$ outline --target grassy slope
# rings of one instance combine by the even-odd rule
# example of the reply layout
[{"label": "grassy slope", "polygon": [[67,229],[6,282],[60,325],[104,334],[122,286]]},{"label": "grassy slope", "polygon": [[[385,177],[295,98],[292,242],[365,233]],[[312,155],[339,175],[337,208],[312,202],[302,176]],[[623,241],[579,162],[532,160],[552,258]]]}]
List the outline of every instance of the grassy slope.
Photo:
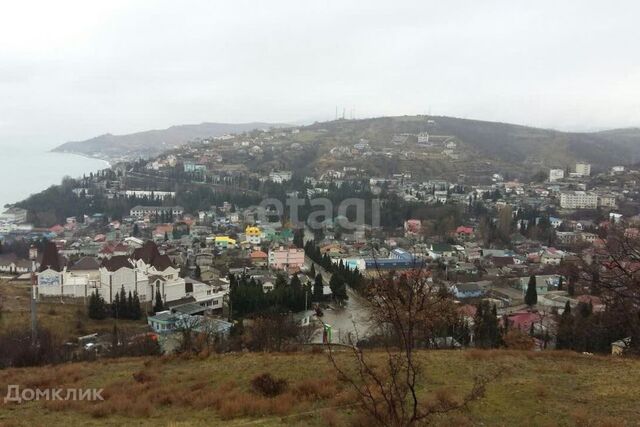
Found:
[{"label": "grassy slope", "polygon": [[[0,390],[5,391],[8,384],[36,387],[105,387],[106,402],[97,403],[35,402],[20,404],[0,404],[0,424],[17,425],[120,425],[126,423],[130,425],[245,425],[249,423],[256,425],[343,425],[354,417],[354,408],[346,405],[354,401],[345,384],[338,381],[325,355],[306,353],[290,354],[232,354],[193,358],[124,359],[66,365],[55,369],[49,367],[0,371]],[[426,375],[432,385],[427,395],[438,389],[445,389],[454,396],[470,387],[473,374],[485,372],[502,374],[489,386],[486,398],[472,404],[469,409],[435,421],[440,425],[634,425],[640,417],[640,361],[585,356],[559,352],[537,353],[498,351],[439,351],[419,353]],[[259,398],[250,391],[249,382],[254,376],[264,372],[289,379],[290,392],[276,399]],[[133,373],[146,379],[141,383],[134,380]]]},{"label": "grassy slope", "polygon": [[[58,301],[49,299],[40,301],[38,305],[38,317],[39,325],[51,330],[59,339],[65,340],[95,332],[111,332],[114,324],[112,319],[98,321],[88,318],[86,309],[83,305],[71,304],[62,304]],[[0,280],[0,299],[4,303],[0,317],[0,333],[12,329],[24,329],[30,327],[30,286],[28,282],[10,282]],[[145,327],[146,323],[144,320],[136,321],[118,320],[118,327],[122,330],[134,330]]]}]

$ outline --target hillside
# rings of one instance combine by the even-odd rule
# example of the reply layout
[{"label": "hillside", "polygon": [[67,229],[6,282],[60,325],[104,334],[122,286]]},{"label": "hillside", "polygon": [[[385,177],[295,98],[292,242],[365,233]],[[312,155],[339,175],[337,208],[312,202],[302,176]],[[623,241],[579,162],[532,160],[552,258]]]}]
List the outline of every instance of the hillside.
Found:
[{"label": "hillside", "polygon": [[640,158],[640,128],[620,129],[602,132],[585,133],[565,132],[504,123],[435,116],[403,116],[322,123],[309,127],[324,128],[336,136],[349,137],[355,142],[360,138],[365,138],[383,146],[389,147],[392,136],[405,133],[412,134],[427,132],[436,142],[450,136],[478,160],[495,161],[514,164],[526,162],[527,166],[556,167],[572,166],[577,161],[587,161],[599,167],[608,167],[615,164],[630,164]]},{"label": "hillside", "polygon": [[[71,401],[35,401],[21,404],[0,402],[0,425],[164,425],[298,425],[302,426],[349,425],[356,419],[353,393],[343,381],[339,381],[325,354],[307,353],[278,354],[262,353],[239,353],[189,358],[131,358],[69,364],[57,367],[0,370],[0,391],[12,384],[34,388],[104,388],[103,402]],[[433,387],[420,392],[429,400],[438,389],[438,397],[454,398],[470,390],[472,375],[501,373],[488,387],[485,399],[470,404],[468,409],[434,420],[436,425],[634,425],[640,417],[640,361],[579,355],[565,352],[469,351],[422,351],[417,354]],[[288,390],[276,398],[261,397],[251,390],[250,379],[265,372],[288,380]]]},{"label": "hillside", "polygon": [[[373,173],[386,173],[413,172],[419,176],[455,176],[462,174],[486,177],[497,171],[506,172],[516,177],[527,178],[540,170],[552,167],[572,168],[576,161],[585,161],[593,164],[595,172],[619,164],[630,165],[640,160],[640,128],[633,128],[587,133],[563,132],[504,123],[435,116],[401,116],[353,120],[339,120],[302,126],[298,134],[276,137],[282,142],[297,142],[308,148],[301,158],[292,162],[286,159],[296,154],[296,150],[284,151],[271,167],[307,170],[311,166],[320,174],[327,169],[345,166],[359,166]],[[241,124],[204,123],[199,125],[185,125],[124,135],[103,135],[85,141],[69,142],[58,147],[54,151],[70,152],[113,160],[127,160],[153,157],[196,139],[285,125],[257,123]],[[331,148],[352,146],[363,140],[369,141],[372,152],[366,157],[345,158],[341,160],[328,155]],[[262,168],[270,169],[267,158],[255,158],[254,164],[245,165],[250,169]],[[429,134],[429,144],[418,144],[417,134]],[[457,146],[448,154],[443,150],[445,142],[454,142]]]},{"label": "hillside", "polygon": [[101,158],[109,160],[118,159],[132,159],[152,157],[170,149],[196,139],[219,136],[230,133],[237,133],[259,129],[284,126],[280,124],[254,122],[237,124],[219,123],[205,123],[190,125],[183,125],[173,126],[166,129],[146,131],[122,135],[105,134],[83,141],[66,142],[51,151],[72,153]]}]

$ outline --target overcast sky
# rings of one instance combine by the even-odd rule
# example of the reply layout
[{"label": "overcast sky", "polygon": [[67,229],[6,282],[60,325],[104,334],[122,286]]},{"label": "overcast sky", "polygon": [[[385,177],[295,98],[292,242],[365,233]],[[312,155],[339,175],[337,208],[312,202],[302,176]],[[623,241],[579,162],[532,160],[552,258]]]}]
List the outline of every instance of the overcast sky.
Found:
[{"label": "overcast sky", "polygon": [[19,1],[3,2],[0,8],[0,143],[47,143],[51,145],[107,133],[124,133],[185,123],[262,121],[299,122],[334,118],[336,106],[360,117],[428,113],[578,130],[640,125],[640,2],[634,1],[363,1],[130,1]]}]

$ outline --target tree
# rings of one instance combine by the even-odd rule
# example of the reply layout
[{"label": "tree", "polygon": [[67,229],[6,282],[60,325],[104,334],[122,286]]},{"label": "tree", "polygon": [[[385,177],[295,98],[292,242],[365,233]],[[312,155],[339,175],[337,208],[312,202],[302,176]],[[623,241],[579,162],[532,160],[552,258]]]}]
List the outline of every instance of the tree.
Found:
[{"label": "tree", "polygon": [[104,300],[97,290],[89,297],[88,315],[91,319],[102,320],[107,317],[107,306]]},{"label": "tree", "polygon": [[558,324],[556,340],[556,349],[569,349],[573,348],[574,320],[572,315],[570,303],[568,300],[565,305],[564,310],[559,319]]},{"label": "tree", "polygon": [[155,303],[153,309],[155,313],[159,312],[164,310],[164,305],[161,294],[160,293],[158,289],[156,289],[155,299]]},{"label": "tree", "polygon": [[531,275],[528,283],[526,292],[525,297],[525,302],[530,308],[537,304],[537,292],[536,277],[535,275]]},{"label": "tree", "polygon": [[313,263],[312,262],[309,274],[311,278],[312,277],[315,278],[316,276],[315,264]]},{"label": "tree", "polygon": [[498,230],[501,238],[504,242],[509,243],[510,239],[513,221],[513,216],[512,209],[510,205],[506,205],[500,209],[498,220]]},{"label": "tree", "polygon": [[201,269],[199,265],[196,265],[195,271],[194,273],[195,279],[200,280],[201,280]]},{"label": "tree", "polygon": [[140,232],[138,224],[137,223],[133,225],[132,235],[135,237],[140,237]]},{"label": "tree", "polygon": [[497,313],[497,309],[495,305],[492,306],[488,301],[483,301],[478,304],[474,321],[474,338],[475,346],[481,348],[497,348],[500,344],[501,340],[499,324]]},{"label": "tree", "polygon": [[324,297],[324,290],[323,292],[324,287],[323,282],[322,275],[318,273],[315,277],[314,285],[313,287],[313,291],[314,299],[317,301],[322,301]]},{"label": "tree", "polygon": [[332,275],[330,280],[329,285],[331,289],[333,298],[340,303],[341,303],[348,299],[348,296],[346,290],[346,285],[341,276],[336,273]]},{"label": "tree", "polygon": [[125,318],[129,319],[133,319],[134,307],[133,295],[131,291],[129,291],[127,299],[126,308]]},{"label": "tree", "polygon": [[132,308],[130,314],[130,318],[133,320],[138,320],[140,319],[142,315],[142,311],[139,298],[137,291],[134,291],[133,296],[133,301]]},{"label": "tree", "polygon": [[304,238],[304,233],[303,229],[296,229],[294,233],[293,242],[294,245],[299,248],[303,248],[304,247],[304,243],[303,236]]},{"label": "tree", "polygon": [[[457,410],[482,397],[489,377],[476,377],[471,391],[458,399],[450,398],[429,402],[419,399],[418,390],[432,389],[436,386],[431,382],[427,364],[423,366],[415,356],[415,350],[439,336],[436,325],[440,325],[456,313],[455,303],[450,293],[443,287],[430,281],[427,273],[416,270],[399,277],[393,274],[370,281],[362,292],[364,302],[373,316],[372,320],[382,335],[381,342],[385,351],[376,351],[373,358],[366,349],[357,347],[357,333],[347,341],[353,346],[338,361],[331,342],[327,343],[330,359],[340,378],[353,388],[360,403],[358,409],[365,412],[376,424],[386,426],[409,426],[427,424],[434,415]],[[348,367],[343,366],[350,361]]]}]

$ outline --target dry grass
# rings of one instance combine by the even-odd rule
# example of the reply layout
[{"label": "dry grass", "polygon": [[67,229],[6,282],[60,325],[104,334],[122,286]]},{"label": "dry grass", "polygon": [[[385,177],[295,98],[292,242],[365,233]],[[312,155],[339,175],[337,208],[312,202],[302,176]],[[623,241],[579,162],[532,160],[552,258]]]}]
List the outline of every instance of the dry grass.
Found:
[{"label": "dry grass", "polygon": [[[64,341],[83,335],[96,332],[105,333],[111,333],[114,323],[109,319],[99,321],[88,318],[86,309],[80,300],[79,304],[73,303],[62,304],[58,301],[44,299],[38,303],[38,319],[40,324],[53,332],[58,339]],[[3,312],[0,318],[0,333],[13,329],[23,329],[30,327],[30,303],[29,296],[30,290],[28,282],[6,281],[0,281],[0,297],[3,301]],[[133,321],[120,319],[117,324],[122,330],[137,329],[145,326],[145,320]]]},{"label": "dry grass", "polygon": [[[22,405],[0,403],[0,424],[40,425],[45,416],[48,424],[121,425],[125,424],[148,425],[190,425],[239,424],[260,417],[262,425],[366,425],[367,418],[357,415],[357,397],[349,385],[337,378],[325,355],[299,354],[233,354],[190,357],[130,358],[26,369],[0,370],[0,393],[10,384],[39,388],[104,387],[103,402],[40,401]],[[457,401],[470,389],[473,375],[489,371],[505,372],[488,385],[486,397],[480,402],[471,404],[469,410],[434,419],[436,425],[519,425],[534,420],[539,425],[632,425],[640,416],[640,407],[630,396],[640,395],[640,361],[583,356],[565,352],[547,352],[535,353],[512,351],[439,351],[418,353],[427,380],[420,391],[425,401],[444,407]],[[264,371],[287,380],[289,387],[281,394],[272,398],[261,396],[252,391],[251,379]],[[345,364],[347,354],[338,356]],[[382,357],[383,353],[372,353],[372,357]]]}]

